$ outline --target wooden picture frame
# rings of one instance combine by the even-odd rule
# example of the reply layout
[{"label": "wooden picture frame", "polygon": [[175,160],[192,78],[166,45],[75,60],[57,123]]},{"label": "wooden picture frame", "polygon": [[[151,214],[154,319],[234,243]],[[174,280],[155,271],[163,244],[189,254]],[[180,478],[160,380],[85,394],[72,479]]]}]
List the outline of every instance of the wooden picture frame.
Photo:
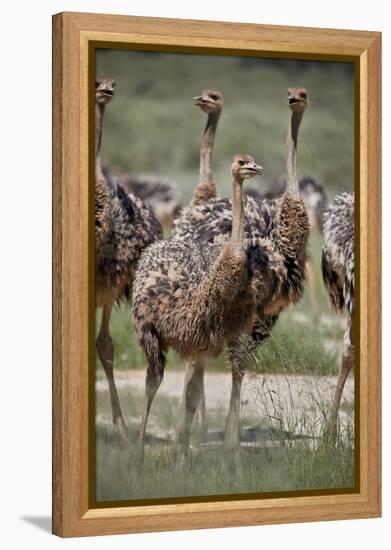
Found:
[{"label": "wooden picture frame", "polygon": [[[380,301],[381,253],[381,125],[380,121],[381,65],[381,33],[288,27],[73,13],[61,13],[53,17],[53,379],[53,532],[62,537],[185,529],[192,529],[342,519],[378,517],[381,513],[381,375],[380,371],[381,335]],[[356,175],[360,198],[357,216],[359,231],[359,268],[360,369],[356,398],[358,402],[358,421],[359,486],[355,492],[271,497],[254,499],[149,505],[126,507],[94,508],[89,505],[89,485],[92,481],[89,466],[89,444],[90,438],[88,417],[90,393],[88,367],[94,343],[89,324],[89,297],[92,281],[89,266],[90,241],[88,230],[91,172],[88,139],[91,122],[88,107],[89,52],[93,46],[103,42],[168,51],[233,52],[238,55],[268,55],[306,59],[345,59],[355,63],[358,92],[356,144]]]}]

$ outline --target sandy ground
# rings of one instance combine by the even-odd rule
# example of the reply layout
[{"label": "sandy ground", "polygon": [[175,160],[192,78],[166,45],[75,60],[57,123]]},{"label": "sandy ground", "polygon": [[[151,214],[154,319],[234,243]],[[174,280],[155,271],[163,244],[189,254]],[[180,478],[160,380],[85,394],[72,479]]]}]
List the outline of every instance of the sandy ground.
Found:
[{"label": "sandy ground", "polygon": [[[333,376],[324,377],[284,375],[260,375],[246,374],[243,384],[241,404],[241,417],[249,422],[266,417],[277,427],[291,431],[295,433],[319,435],[324,421],[324,415],[332,401],[337,378]],[[229,373],[205,373],[205,386],[206,404],[209,414],[214,412],[225,415],[228,410],[229,399],[231,384],[231,377]],[[139,394],[144,391],[145,372],[141,370],[117,371],[116,381],[119,392],[127,388]],[[159,395],[177,398],[181,398],[184,379],[184,372],[178,371],[166,371],[165,377],[159,390]],[[346,384],[340,414],[341,426],[352,425],[353,421],[354,399],[354,378],[350,376]],[[107,383],[104,377],[96,381],[96,388],[98,392],[107,391]]]}]

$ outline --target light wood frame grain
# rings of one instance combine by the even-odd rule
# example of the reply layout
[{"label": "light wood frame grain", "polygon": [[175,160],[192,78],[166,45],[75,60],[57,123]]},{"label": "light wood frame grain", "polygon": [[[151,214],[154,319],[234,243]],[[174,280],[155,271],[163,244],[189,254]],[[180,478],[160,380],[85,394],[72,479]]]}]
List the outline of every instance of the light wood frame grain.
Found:
[{"label": "light wood frame grain", "polygon": [[[73,536],[219,527],[273,523],[376,517],[381,514],[381,296],[380,291],[381,263],[381,122],[381,33],[164,19],[73,13],[63,13],[53,16],[53,532],[60,536]],[[88,321],[90,288],[88,224],[89,217],[88,108],[88,52],[91,42],[123,43],[166,49],[200,48],[204,50],[231,51],[238,55],[275,55],[322,59],[338,56],[356,63],[359,92],[356,165],[360,199],[358,213],[360,270],[358,274],[360,321],[360,374],[356,397],[359,401],[359,487],[356,493],[267,498],[108,508],[89,508],[89,436],[88,421],[89,383],[88,369],[91,338]]]}]

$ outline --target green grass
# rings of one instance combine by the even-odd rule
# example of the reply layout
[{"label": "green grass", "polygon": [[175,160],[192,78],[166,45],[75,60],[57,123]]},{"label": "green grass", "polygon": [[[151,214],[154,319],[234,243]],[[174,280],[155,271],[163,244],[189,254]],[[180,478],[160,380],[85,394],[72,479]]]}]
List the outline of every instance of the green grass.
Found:
[{"label": "green grass", "polygon": [[[204,449],[194,453],[190,471],[185,467],[178,467],[172,447],[157,447],[148,450],[142,469],[132,468],[131,458],[125,450],[114,454],[111,440],[99,442],[97,458],[98,462],[105,465],[98,473],[97,497],[102,501],[196,496],[221,495],[247,493],[263,493],[281,491],[309,490],[352,487],[354,483],[353,476],[353,458],[351,449],[344,447],[333,449],[322,446],[315,450],[306,447],[298,448],[281,448],[241,449],[239,459],[228,456],[222,448]],[[112,472],[117,472],[113,480]]]},{"label": "green grass", "polygon": [[[123,445],[109,423],[98,422],[96,433],[96,488],[98,501],[122,500],[231,494],[323,489],[352,487],[354,482],[354,455],[350,424],[335,448],[314,437],[306,425],[307,436],[297,440],[278,438],[278,431],[274,428],[271,446],[241,447],[238,454],[228,453],[218,444],[205,447],[193,447],[190,465],[181,465],[170,437],[175,426],[179,407],[179,400],[157,394],[154,411],[148,431],[149,435],[158,433],[160,440],[155,437],[146,448],[144,463],[140,468],[135,464],[136,449]],[[133,402],[132,409],[141,410],[142,395],[134,391],[122,390],[121,397],[123,402]],[[110,413],[108,395],[98,391],[98,411]],[[252,419],[252,425],[271,429],[275,422],[266,416]],[[211,430],[219,428],[216,434],[222,434],[224,416],[213,412]],[[248,425],[250,418],[242,422]],[[284,422],[291,423],[290,419],[285,418]]]},{"label": "green grass", "polygon": [[319,339],[319,331],[316,327],[310,326],[306,327],[304,333],[302,325],[296,326],[286,317],[283,322],[279,323],[272,332],[271,336],[256,353],[251,369],[257,373],[272,373],[326,375],[337,374],[339,367],[339,356],[338,349],[329,351],[325,350]]}]

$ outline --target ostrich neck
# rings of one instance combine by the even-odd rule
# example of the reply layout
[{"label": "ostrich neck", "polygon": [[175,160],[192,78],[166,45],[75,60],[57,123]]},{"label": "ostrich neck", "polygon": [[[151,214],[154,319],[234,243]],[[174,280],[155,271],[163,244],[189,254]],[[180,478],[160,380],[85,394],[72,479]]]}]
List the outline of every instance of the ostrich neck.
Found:
[{"label": "ostrich neck", "polygon": [[288,129],[287,138],[287,189],[292,192],[297,193],[299,192],[299,186],[297,170],[297,142],[299,129],[303,116],[303,112],[299,112],[293,111]]},{"label": "ostrich neck", "polygon": [[234,176],[232,186],[233,190],[232,201],[232,210],[233,218],[231,238],[222,250],[214,264],[212,265],[197,294],[196,300],[195,311],[204,312],[207,306],[207,314],[219,314],[227,308],[229,309],[243,282],[243,270],[245,263],[245,256],[242,245],[244,230],[244,220],[242,196],[242,182]]},{"label": "ostrich neck", "polygon": [[95,148],[96,170],[96,174],[97,176],[102,174],[102,167],[100,155],[101,150],[102,134],[102,130],[103,118],[105,109],[105,105],[96,103],[95,108]]},{"label": "ostrich neck", "polygon": [[216,131],[220,113],[209,113],[200,150],[200,183],[206,182],[210,184],[213,180],[212,166],[213,154],[213,148]]},{"label": "ostrich neck", "polygon": [[244,230],[244,213],[243,202],[242,185],[243,181],[234,174],[232,182],[232,230],[230,244],[230,249],[235,252],[240,252],[242,245]]}]

